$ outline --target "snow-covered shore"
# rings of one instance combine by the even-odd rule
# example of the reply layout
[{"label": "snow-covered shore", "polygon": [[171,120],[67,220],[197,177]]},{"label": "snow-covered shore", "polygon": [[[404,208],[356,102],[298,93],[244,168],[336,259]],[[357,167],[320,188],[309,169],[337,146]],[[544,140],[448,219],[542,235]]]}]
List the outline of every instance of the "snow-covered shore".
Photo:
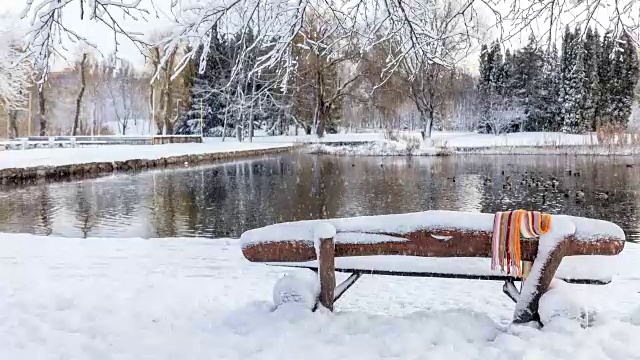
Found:
[{"label": "snow-covered shore", "polygon": [[66,165],[105,162],[125,161],[135,159],[153,160],[178,156],[233,152],[255,150],[274,149],[293,146],[294,142],[288,141],[276,142],[272,141],[266,142],[238,142],[234,139],[223,142],[218,139],[207,140],[203,143],[167,144],[163,145],[112,145],[70,148],[61,148],[47,149],[43,148],[26,150],[0,151],[0,169]]},{"label": "snow-covered shore", "polygon": [[399,156],[412,155],[416,156],[435,155],[472,154],[531,155],[636,155],[640,154],[640,144],[617,145],[613,144],[601,144],[595,134],[586,134],[582,135],[546,132],[514,133],[498,135],[457,132],[434,132],[429,143],[422,142],[418,133],[400,133],[397,140],[384,139],[383,134],[378,134],[377,138],[370,136],[369,142],[363,144],[335,145],[328,143],[321,143],[313,144],[313,153],[340,155],[382,156]]},{"label": "snow-covered shore", "polygon": [[555,133],[515,133],[496,136],[488,134],[453,132],[434,132],[433,137],[429,144],[422,143],[418,133],[401,133],[398,140],[387,140],[382,132],[331,134],[320,139],[313,135],[285,136],[256,136],[253,142],[240,142],[231,138],[223,142],[218,138],[207,138],[204,143],[169,144],[163,145],[119,145],[91,146],[76,148],[44,148],[24,150],[0,151],[0,169],[23,168],[123,161],[138,159],[155,160],[163,158],[203,154],[224,153],[284,148],[303,144],[312,145],[312,152],[341,155],[371,155],[375,156],[412,155],[444,155],[456,153],[489,154],[563,154],[590,155],[633,155],[640,154],[640,146],[612,146],[600,144],[594,134],[578,135]]},{"label": "snow-covered shore", "polygon": [[640,359],[640,312],[638,300],[640,273],[636,265],[640,246],[630,243],[619,257],[614,282],[606,286],[567,285],[586,308],[598,311],[594,325],[583,330],[575,321],[559,319],[542,329],[508,326],[514,305],[501,291],[501,282],[365,276],[336,305],[337,313],[309,312],[290,305],[272,312],[270,304],[274,282],[287,270],[248,262],[242,257],[239,240],[229,239],[69,239],[23,235],[0,234],[0,359],[279,359],[489,359]]}]

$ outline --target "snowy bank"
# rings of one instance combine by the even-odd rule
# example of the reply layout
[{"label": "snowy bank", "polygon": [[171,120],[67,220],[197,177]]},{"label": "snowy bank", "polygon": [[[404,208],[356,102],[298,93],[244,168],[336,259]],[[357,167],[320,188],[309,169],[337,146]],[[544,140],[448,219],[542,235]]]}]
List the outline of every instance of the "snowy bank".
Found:
[{"label": "snowy bank", "polygon": [[542,330],[508,325],[513,313],[513,304],[501,291],[500,282],[365,276],[337,303],[337,313],[311,312],[289,305],[271,312],[272,285],[288,270],[247,262],[241,255],[239,240],[221,239],[70,239],[3,234],[0,246],[0,359],[177,359],[377,359],[381,358],[514,359],[532,358],[551,359],[638,359],[640,352],[640,327],[632,323],[640,282],[636,262],[640,252],[640,246],[628,244],[616,263],[614,283],[606,286],[567,285],[581,306],[598,312],[591,327],[583,329],[578,322],[563,318],[554,320]]},{"label": "snowy bank", "polygon": [[38,149],[6,151],[0,151],[0,169],[81,164],[95,162],[106,162],[125,161],[133,159],[143,159],[152,160],[189,155],[198,155],[216,153],[227,153],[252,150],[262,150],[294,146],[293,142],[239,142],[233,139],[223,142],[219,139],[208,139],[203,143],[170,144],[160,145],[112,145],[72,148]]},{"label": "snowy bank", "polygon": [[341,145],[333,145],[325,143],[312,144],[311,148],[311,152],[316,154],[370,156],[440,156],[449,155],[450,151],[443,147],[438,148],[430,146],[413,146],[405,142],[401,141],[381,140],[383,141],[373,141],[361,144]]},{"label": "snowy bank", "polygon": [[[545,155],[636,155],[640,154],[640,146],[634,143],[627,145],[601,144],[595,134],[591,133],[582,135],[547,132],[513,133],[497,135],[466,132],[433,132],[432,139],[427,142],[422,141],[419,133],[404,132],[399,135],[397,140],[384,139],[383,134],[379,134],[378,139],[368,134],[368,142],[336,146],[332,140],[314,144],[312,152],[322,154],[372,156],[401,156],[412,155],[416,156],[460,154],[479,154],[524,155],[528,154]],[[366,137],[359,137],[363,142]]]},{"label": "snowy bank", "polygon": [[116,171],[138,170],[152,168],[160,168],[175,165],[193,165],[247,157],[269,155],[293,150],[299,146],[291,143],[245,143],[231,142],[225,143],[212,141],[201,143],[154,145],[117,145],[82,148],[39,149],[29,150],[0,152],[0,181],[4,183],[21,183],[41,179],[53,179],[58,180],[75,177],[92,177]]}]

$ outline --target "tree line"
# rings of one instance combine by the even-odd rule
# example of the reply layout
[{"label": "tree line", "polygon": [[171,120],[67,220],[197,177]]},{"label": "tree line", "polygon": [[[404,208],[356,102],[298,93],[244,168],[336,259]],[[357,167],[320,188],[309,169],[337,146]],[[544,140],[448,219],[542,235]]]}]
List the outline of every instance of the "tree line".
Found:
[{"label": "tree line", "polygon": [[578,26],[572,30],[567,25],[562,39],[560,52],[552,42],[544,49],[538,45],[535,38],[531,36],[526,46],[513,52],[507,49],[503,52],[498,42],[482,46],[479,62],[478,99],[481,115],[478,130],[485,133],[495,133],[518,131],[560,131],[568,133],[583,133],[604,128],[624,130],[630,120],[639,70],[637,49],[630,35],[626,31],[616,38],[608,31],[601,37],[596,29],[587,28],[585,32]]},{"label": "tree line", "polygon": [[474,88],[473,75],[457,66],[457,62],[468,48],[467,40],[450,35],[464,25],[464,19],[455,19],[455,7],[449,4],[419,20],[431,25],[433,34],[443,37],[435,46],[442,55],[438,62],[425,53],[414,52],[402,57],[394,67],[389,66],[388,59],[406,51],[406,42],[398,36],[386,37],[381,32],[379,41],[369,49],[362,51],[358,39],[328,14],[317,11],[308,11],[297,34],[293,38],[290,49],[292,65],[285,61],[275,62],[270,68],[258,68],[257,62],[268,57],[274,46],[284,40],[277,37],[267,38],[260,35],[258,26],[230,35],[216,29],[210,34],[211,38],[194,50],[196,56],[185,66],[186,78],[192,78],[189,88],[189,107],[180,117],[174,130],[178,134],[203,134],[207,136],[235,136],[239,139],[253,136],[254,130],[259,128],[270,134],[281,134],[293,127],[307,134],[323,135],[337,131],[339,127],[356,128],[420,129],[426,139],[430,136],[433,128],[442,128],[452,117],[461,123],[473,117],[475,102],[469,90]]}]

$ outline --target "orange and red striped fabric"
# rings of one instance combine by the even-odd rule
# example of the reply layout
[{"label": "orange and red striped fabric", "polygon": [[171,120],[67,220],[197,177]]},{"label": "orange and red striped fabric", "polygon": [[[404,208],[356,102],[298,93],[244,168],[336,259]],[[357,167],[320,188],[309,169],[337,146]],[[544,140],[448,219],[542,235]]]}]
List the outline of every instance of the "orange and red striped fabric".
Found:
[{"label": "orange and red striped fabric", "polygon": [[502,212],[495,212],[492,241],[492,261],[491,266],[493,271],[498,268],[510,275],[518,276],[522,276],[522,265],[520,241],[521,236],[525,238],[533,238],[545,234],[549,231],[551,222],[551,215],[535,211],[517,210]]}]

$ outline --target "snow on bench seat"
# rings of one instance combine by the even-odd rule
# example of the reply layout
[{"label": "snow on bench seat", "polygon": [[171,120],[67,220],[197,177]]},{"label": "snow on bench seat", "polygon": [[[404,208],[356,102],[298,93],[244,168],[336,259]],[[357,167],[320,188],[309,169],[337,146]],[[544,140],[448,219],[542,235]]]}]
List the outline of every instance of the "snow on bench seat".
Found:
[{"label": "snow on bench seat", "polygon": [[[241,237],[244,256],[251,261],[282,265],[313,268],[317,266],[317,240],[327,233],[330,226],[335,227],[335,264],[338,271],[373,271],[380,274],[389,273],[402,273],[406,275],[435,274],[495,278],[506,274],[490,270],[491,239],[494,214],[445,211],[426,211],[415,213],[292,222],[273,225],[245,232]],[[551,222],[552,230],[563,224],[572,224],[568,234],[569,246],[556,276],[569,280],[589,280],[606,283],[611,280],[612,272],[606,264],[613,259],[605,255],[616,255],[624,248],[625,235],[621,228],[607,221],[553,214]],[[523,259],[533,261],[537,257],[539,240],[535,239],[522,239]]]},{"label": "snow on bench seat", "polygon": [[[311,220],[276,224],[257,229],[247,231],[240,237],[244,246],[261,243],[296,241],[307,241],[312,242],[316,239],[315,228],[322,223],[328,223],[334,226],[338,234],[335,243],[352,244],[358,244],[375,243],[389,241],[407,241],[400,237],[389,236],[386,240],[379,236],[354,235],[358,233],[377,234],[405,234],[417,231],[457,230],[464,231],[492,233],[494,214],[450,211],[426,211],[411,213],[319,220]],[[570,219],[576,226],[575,236],[577,241],[586,242],[594,241],[603,238],[625,241],[624,231],[618,226],[610,222],[600,220],[561,215],[553,215],[551,223],[553,227],[553,218],[564,217]],[[353,233],[347,236],[340,233]]]},{"label": "snow on bench seat", "polygon": [[[502,273],[498,270],[492,271],[489,258],[434,258],[396,255],[388,255],[386,256],[373,256],[341,257],[335,258],[335,270],[341,272],[353,272],[372,273],[384,275],[393,275],[465,278],[474,279],[502,280],[507,278],[506,274]],[[573,256],[564,258],[556,274],[557,277],[571,283],[588,283],[605,284],[610,283],[615,272],[614,262],[617,257],[607,256]],[[318,265],[316,260],[302,262],[266,262],[267,265],[302,268],[317,269]]]}]

